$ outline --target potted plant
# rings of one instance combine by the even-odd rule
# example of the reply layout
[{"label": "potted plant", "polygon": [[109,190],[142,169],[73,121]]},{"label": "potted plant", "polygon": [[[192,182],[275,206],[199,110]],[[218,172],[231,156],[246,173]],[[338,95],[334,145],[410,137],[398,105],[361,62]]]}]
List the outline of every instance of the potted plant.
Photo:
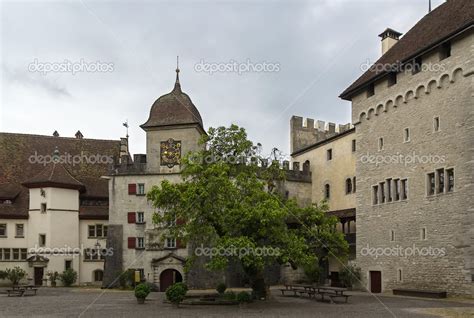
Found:
[{"label": "potted plant", "polygon": [[221,296],[222,296],[227,288],[226,284],[222,282],[217,285],[216,290],[219,294]]},{"label": "potted plant", "polygon": [[151,290],[148,284],[140,283],[135,288],[135,296],[137,300],[138,304],[144,304],[146,298],[149,294]]},{"label": "potted plant", "polygon": [[6,273],[7,277],[12,283],[13,286],[17,286],[22,279],[26,277],[26,271],[17,266],[12,269],[6,269]]},{"label": "potted plant", "polygon": [[50,284],[51,282],[51,287],[56,287],[57,285],[57,281],[59,278],[59,273],[56,271],[49,271],[47,274],[47,275],[49,278]]},{"label": "potted plant", "polygon": [[184,300],[188,289],[186,285],[185,284],[180,282],[181,283],[176,283],[172,285],[166,289],[166,296],[167,300],[168,300],[177,307],[179,307],[179,304]]}]

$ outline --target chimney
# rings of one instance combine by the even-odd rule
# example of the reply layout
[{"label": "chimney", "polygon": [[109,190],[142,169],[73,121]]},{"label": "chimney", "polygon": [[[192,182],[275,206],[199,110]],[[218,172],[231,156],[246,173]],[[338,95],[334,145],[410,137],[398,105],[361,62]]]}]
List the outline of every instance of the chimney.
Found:
[{"label": "chimney", "polygon": [[83,139],[84,136],[83,135],[80,131],[81,130],[78,130],[75,135],[76,138],[79,139]]},{"label": "chimney", "polygon": [[382,44],[382,55],[383,55],[394,45],[398,42],[399,38],[399,37],[403,34],[390,28],[388,28],[380,34],[378,35],[383,39],[381,40]]}]

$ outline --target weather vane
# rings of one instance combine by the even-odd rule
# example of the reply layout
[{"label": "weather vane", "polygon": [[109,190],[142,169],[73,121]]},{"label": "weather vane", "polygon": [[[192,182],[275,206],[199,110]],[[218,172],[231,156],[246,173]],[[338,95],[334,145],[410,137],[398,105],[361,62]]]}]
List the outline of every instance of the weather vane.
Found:
[{"label": "weather vane", "polygon": [[128,118],[123,124],[124,127],[126,127],[126,138],[128,139],[129,136],[128,131],[129,126],[128,122]]}]

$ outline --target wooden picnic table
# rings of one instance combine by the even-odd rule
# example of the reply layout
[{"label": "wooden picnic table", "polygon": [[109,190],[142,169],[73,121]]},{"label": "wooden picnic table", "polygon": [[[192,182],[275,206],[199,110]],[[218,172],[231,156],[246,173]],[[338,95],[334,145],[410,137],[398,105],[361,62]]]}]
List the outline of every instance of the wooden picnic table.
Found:
[{"label": "wooden picnic table", "polygon": [[[293,292],[293,296],[308,294],[309,298],[313,295],[316,299],[316,295],[321,295],[321,301],[329,300],[332,304],[334,299],[341,298],[345,299],[346,304],[350,295],[344,294],[347,290],[347,288],[335,287],[315,285],[303,284],[285,284],[285,289],[280,289],[282,295],[285,295],[285,292]],[[329,296],[329,299],[328,299],[324,296]]]},{"label": "wooden picnic table", "polygon": [[34,288],[36,287],[33,285],[16,285],[12,286],[12,289],[8,289],[7,292],[9,297],[13,295],[18,296],[24,296],[30,293],[31,291],[31,295],[36,295],[37,293],[38,288]]}]

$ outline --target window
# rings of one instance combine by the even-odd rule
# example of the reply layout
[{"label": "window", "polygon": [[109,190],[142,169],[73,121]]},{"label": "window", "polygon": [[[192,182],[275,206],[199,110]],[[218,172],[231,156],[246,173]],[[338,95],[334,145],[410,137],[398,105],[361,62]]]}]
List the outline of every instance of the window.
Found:
[{"label": "window", "polygon": [[11,260],[11,249],[7,248],[3,249],[3,260]]},{"label": "window", "polygon": [[383,181],[382,183],[379,183],[380,193],[380,203],[385,203],[385,189]]},{"label": "window", "polygon": [[135,195],[136,193],[136,184],[128,184],[128,194],[131,195]]},{"label": "window", "polygon": [[15,237],[19,238],[23,238],[24,236],[24,224],[16,224],[16,232]]},{"label": "window", "polygon": [[434,132],[438,132],[440,129],[440,119],[439,117],[435,117],[434,120],[433,126]]},{"label": "window", "polygon": [[401,198],[402,200],[406,200],[408,197],[408,188],[407,179],[402,179],[401,182]]},{"label": "window", "polygon": [[348,194],[352,193],[352,182],[351,178],[347,178],[346,181],[346,194]]},{"label": "window", "polygon": [[330,198],[330,186],[329,184],[325,184],[325,199],[329,200]]},{"label": "window", "polygon": [[26,248],[22,248],[21,250],[20,248],[20,259],[24,261],[28,260],[27,259],[27,250]]},{"label": "window", "polygon": [[447,182],[447,187],[446,191],[449,192],[453,192],[454,188],[454,169],[451,168],[446,170]]},{"label": "window", "polygon": [[139,224],[144,224],[145,222],[144,216],[144,212],[137,212],[137,219],[136,223]]},{"label": "window", "polygon": [[438,182],[437,194],[438,193],[444,193],[445,185],[445,180],[444,169],[439,169],[436,171]]},{"label": "window", "polygon": [[65,260],[65,270],[72,269],[72,260]]},{"label": "window", "polygon": [[379,138],[378,147],[379,151],[383,150],[384,148],[384,141],[383,137],[381,137]]},{"label": "window", "polygon": [[390,241],[395,241],[395,234],[394,230],[390,230]]},{"label": "window", "polygon": [[428,195],[434,195],[435,193],[435,174],[433,173],[429,173],[427,177],[427,185],[428,183],[427,189]]},{"label": "window", "polygon": [[449,42],[445,42],[447,43],[443,43],[440,48],[440,60],[442,60],[451,56],[451,43]]},{"label": "window", "polygon": [[327,158],[328,162],[330,160],[332,160],[332,149],[328,149],[327,152]]},{"label": "window", "polygon": [[395,85],[397,82],[397,73],[393,72],[391,73],[389,73],[388,80],[388,87]]},{"label": "window", "polygon": [[41,205],[40,212],[42,213],[46,213],[47,209],[47,204],[45,203],[41,203]]},{"label": "window", "polygon": [[139,249],[143,249],[145,246],[144,241],[144,237],[137,237],[137,247],[135,248]]},{"label": "window", "polygon": [[388,202],[392,202],[392,187],[391,182],[392,184],[392,179],[390,178],[386,180],[387,188],[387,200]]},{"label": "window", "polygon": [[373,187],[373,203],[374,205],[378,204],[378,186],[376,185],[374,186]]},{"label": "window", "polygon": [[137,195],[145,195],[145,185],[143,183],[139,183],[138,185],[137,183],[138,188],[137,191]]},{"label": "window", "polygon": [[412,70],[412,74],[416,74],[420,72],[422,68],[422,57],[420,56],[413,60],[413,62],[412,66],[413,66]]},{"label": "window", "polygon": [[402,280],[402,270],[400,269],[398,269],[398,281],[401,282]]},{"label": "window", "polygon": [[98,224],[94,225],[89,225],[88,228],[88,237],[91,238],[103,238],[107,236],[107,226],[106,226],[102,224]]},{"label": "window", "polygon": [[352,140],[352,152],[355,152],[356,150],[356,140],[354,140],[356,139]]},{"label": "window", "polygon": [[88,237],[96,237],[95,232],[95,225],[89,225],[88,228]]},{"label": "window", "polygon": [[374,95],[375,93],[375,87],[374,83],[372,83],[368,85],[367,90],[367,98],[368,98]]},{"label": "window", "polygon": [[46,234],[39,234],[39,245],[40,247],[44,247],[46,244]]},{"label": "window", "polygon": [[16,248],[13,248],[12,250],[13,254],[12,252],[13,256],[13,260],[20,260],[20,249]]},{"label": "window", "polygon": [[356,177],[353,177],[353,191],[355,194],[356,190]]},{"label": "window", "polygon": [[396,201],[400,200],[400,184],[399,179],[394,179],[394,200]]},{"label": "window", "polygon": [[96,236],[99,237],[103,237],[103,233],[102,229],[103,229],[101,224],[97,224],[96,227]]},{"label": "window", "polygon": [[107,255],[107,250],[105,249],[90,248],[86,248],[85,250],[84,248],[84,260],[89,261],[99,261],[104,260],[106,255]]},{"label": "window", "polygon": [[176,248],[176,239],[172,238],[166,238],[165,243],[165,248]]},{"label": "window", "polygon": [[101,270],[96,270],[93,272],[94,280],[95,282],[99,282],[103,281],[103,271]]},{"label": "window", "polygon": [[106,237],[107,237],[108,231],[108,227],[109,226],[105,225],[103,227],[103,236]]},{"label": "window", "polygon": [[426,228],[422,228],[421,231],[421,240],[426,240]]},{"label": "window", "polygon": [[410,140],[410,132],[409,128],[405,128],[404,131],[404,142],[409,142]]},{"label": "window", "polygon": [[7,237],[7,224],[0,224],[0,237]]}]

